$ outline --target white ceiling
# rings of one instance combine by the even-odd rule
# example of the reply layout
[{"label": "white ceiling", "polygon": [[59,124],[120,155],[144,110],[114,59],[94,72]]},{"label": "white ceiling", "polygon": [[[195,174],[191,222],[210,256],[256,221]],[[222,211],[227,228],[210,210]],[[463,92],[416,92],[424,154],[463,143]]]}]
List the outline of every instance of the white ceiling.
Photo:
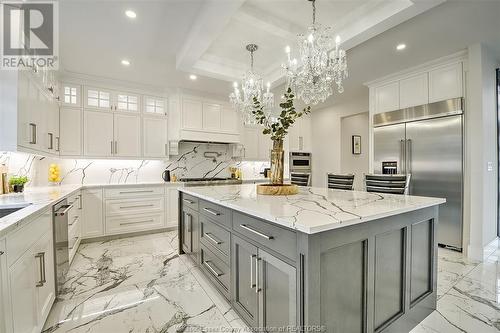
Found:
[{"label": "white ceiling", "polygon": [[[261,47],[255,56],[256,68],[265,78],[277,83],[281,74],[279,67],[284,58],[283,47],[288,44],[294,48],[295,35],[305,29],[311,18],[310,2],[303,0],[170,0],[116,1],[62,0],[60,4],[60,54],[62,70],[67,73],[78,73],[162,88],[181,88],[198,90],[226,97],[231,87],[230,81],[240,77],[249,65],[249,57],[243,46],[250,42],[256,42]],[[347,48],[350,73],[344,94],[329,99],[327,105],[366,94],[365,82],[465,48],[472,43],[483,42],[500,57],[500,1],[450,1],[436,6],[441,1],[417,0],[317,0],[318,21],[331,26],[341,35]],[[138,15],[134,21],[123,15],[126,9],[133,9]],[[403,41],[409,46],[402,52],[395,52],[395,45]],[[120,61],[126,57],[132,63],[129,67],[121,66]],[[190,73],[198,73],[198,80],[192,82],[188,77]]]}]

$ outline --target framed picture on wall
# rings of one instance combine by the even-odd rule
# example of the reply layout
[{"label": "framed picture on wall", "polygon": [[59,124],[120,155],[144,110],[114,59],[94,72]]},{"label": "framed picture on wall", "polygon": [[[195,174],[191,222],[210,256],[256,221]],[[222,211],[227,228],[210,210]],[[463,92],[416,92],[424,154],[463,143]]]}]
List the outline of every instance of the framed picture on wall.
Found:
[{"label": "framed picture on wall", "polygon": [[361,136],[357,135],[352,135],[352,154],[356,155],[360,155],[361,153]]}]

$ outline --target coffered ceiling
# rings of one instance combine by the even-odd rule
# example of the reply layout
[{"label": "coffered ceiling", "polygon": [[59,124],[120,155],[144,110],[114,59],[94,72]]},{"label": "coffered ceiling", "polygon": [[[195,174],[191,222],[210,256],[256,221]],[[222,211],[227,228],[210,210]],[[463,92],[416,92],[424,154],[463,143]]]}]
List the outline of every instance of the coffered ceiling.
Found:
[{"label": "coffered ceiling", "polygon": [[[215,3],[222,3],[216,0],[206,2],[176,58],[178,69],[192,71],[212,77],[227,80],[237,80],[249,68],[250,58],[244,46],[249,43],[259,44],[259,49],[255,55],[255,69],[267,80],[274,84],[279,83],[283,74],[281,66],[285,59],[284,47],[290,45],[294,49],[298,34],[306,31],[312,20],[312,9],[311,2],[304,0],[238,0],[232,1],[231,7],[227,6],[224,11],[208,10]],[[351,48],[384,31],[410,18],[439,4],[442,0],[421,1],[417,0],[354,0],[350,1],[328,0],[317,0],[316,4],[317,10],[317,22],[332,27],[335,34],[340,36],[346,49]],[[212,27],[209,32],[204,28]]]},{"label": "coffered ceiling", "polygon": [[[296,50],[296,34],[305,31],[311,19],[311,6],[307,0],[139,0],[132,1],[104,0],[60,0],[60,46],[61,74],[71,76],[77,75],[102,78],[163,90],[169,88],[189,89],[226,98],[232,89],[231,81],[238,80],[249,67],[249,54],[244,48],[247,43],[254,42],[260,47],[255,56],[256,69],[275,87],[279,86],[281,74],[280,65],[285,59],[284,46],[289,45]],[[356,98],[367,98],[367,89],[362,83],[415,65],[465,49],[473,43],[483,43],[500,58],[500,21],[498,17],[500,1],[471,1],[449,0],[438,5],[440,1],[426,0],[317,0],[318,21],[333,28],[342,38],[347,52],[350,76],[345,82],[345,92],[329,98],[325,104],[332,104]],[[124,14],[129,8],[137,13],[136,19],[130,19]],[[396,51],[395,46],[403,42],[408,46],[403,52]],[[131,61],[129,66],[121,65],[122,58]],[[197,80],[189,80],[190,74],[197,74]]]}]

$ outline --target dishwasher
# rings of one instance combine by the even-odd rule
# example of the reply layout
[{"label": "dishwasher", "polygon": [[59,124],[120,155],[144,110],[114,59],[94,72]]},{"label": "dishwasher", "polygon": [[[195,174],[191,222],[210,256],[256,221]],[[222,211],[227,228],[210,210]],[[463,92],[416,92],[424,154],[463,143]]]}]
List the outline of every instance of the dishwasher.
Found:
[{"label": "dishwasher", "polygon": [[73,208],[73,204],[68,204],[67,200],[65,199],[53,206],[53,225],[55,266],[56,288],[56,295],[60,294],[64,285],[69,268],[69,255],[68,232],[68,213]]}]

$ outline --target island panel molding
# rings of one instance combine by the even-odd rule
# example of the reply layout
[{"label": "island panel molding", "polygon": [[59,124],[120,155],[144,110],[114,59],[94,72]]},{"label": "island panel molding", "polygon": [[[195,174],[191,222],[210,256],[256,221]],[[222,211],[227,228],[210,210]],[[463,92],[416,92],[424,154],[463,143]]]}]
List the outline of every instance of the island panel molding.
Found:
[{"label": "island panel molding", "polygon": [[[322,326],[328,333],[341,332],[408,332],[436,308],[437,286],[437,253],[436,230],[439,204],[443,203],[444,199],[375,194],[314,188],[302,189],[297,202],[296,196],[274,197],[258,196],[253,185],[179,188],[179,213],[184,217],[179,220],[179,254],[187,253],[225,298],[230,300],[232,307],[250,327],[266,327],[271,330],[285,327]],[[229,253],[216,247],[231,242]],[[210,233],[210,225],[219,227],[217,235]],[[193,246],[183,247],[187,241]]]}]

